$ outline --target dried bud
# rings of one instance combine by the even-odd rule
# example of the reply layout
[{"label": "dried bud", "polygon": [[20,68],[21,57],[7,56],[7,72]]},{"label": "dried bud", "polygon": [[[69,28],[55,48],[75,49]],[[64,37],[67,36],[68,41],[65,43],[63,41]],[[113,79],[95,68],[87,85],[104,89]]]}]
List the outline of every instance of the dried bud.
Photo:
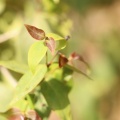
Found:
[{"label": "dried bud", "polygon": [[70,36],[68,34],[66,37],[65,35],[65,40],[69,40],[70,38]]},{"label": "dried bud", "polygon": [[68,63],[68,59],[62,54],[60,54],[59,59],[59,66],[60,68],[64,66]]}]

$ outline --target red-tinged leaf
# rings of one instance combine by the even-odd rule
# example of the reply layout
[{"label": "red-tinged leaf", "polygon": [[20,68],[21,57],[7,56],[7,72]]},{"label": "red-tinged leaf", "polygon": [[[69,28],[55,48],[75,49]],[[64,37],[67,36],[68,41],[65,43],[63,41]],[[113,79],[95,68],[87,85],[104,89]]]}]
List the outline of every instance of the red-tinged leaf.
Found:
[{"label": "red-tinged leaf", "polygon": [[51,37],[50,38],[49,37],[47,41],[46,39],[46,45],[49,49],[51,51],[52,55],[54,55],[56,46],[55,40]]},{"label": "red-tinged leaf", "polygon": [[27,119],[34,120],[42,120],[39,116],[36,111],[32,110],[29,110],[26,115]]},{"label": "red-tinged leaf", "polygon": [[25,24],[25,26],[27,30],[32,37],[37,40],[43,40],[45,37],[45,32],[41,29],[39,29],[33,26]]},{"label": "red-tinged leaf", "polygon": [[62,54],[60,54],[59,59],[59,66],[60,68],[64,66],[68,63],[68,59]]},{"label": "red-tinged leaf", "polygon": [[82,56],[81,56],[75,52],[74,52],[70,55],[70,59],[73,60],[77,60],[84,61]]},{"label": "red-tinged leaf", "polygon": [[7,119],[10,120],[24,120],[24,116],[20,115],[14,115],[9,118]]},{"label": "red-tinged leaf", "polygon": [[88,68],[89,70],[90,68],[89,64],[85,61],[83,57],[75,52],[74,52],[70,55],[69,60],[71,64],[72,62],[72,60],[78,60],[83,62]]},{"label": "red-tinged leaf", "polygon": [[15,108],[14,108],[10,110],[9,109],[8,115],[9,113],[8,120],[24,120],[24,116],[20,110]]},{"label": "red-tinged leaf", "polygon": [[80,70],[75,67],[68,64],[66,64],[66,67],[74,71],[75,72],[79,73],[87,77],[88,79],[93,80],[92,78]]}]

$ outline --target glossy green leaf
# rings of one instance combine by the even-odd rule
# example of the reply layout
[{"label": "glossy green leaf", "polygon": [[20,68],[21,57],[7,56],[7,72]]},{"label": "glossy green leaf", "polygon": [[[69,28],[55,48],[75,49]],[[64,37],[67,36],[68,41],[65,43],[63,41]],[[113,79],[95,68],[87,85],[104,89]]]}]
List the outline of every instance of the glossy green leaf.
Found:
[{"label": "glossy green leaf", "polygon": [[65,40],[66,39],[58,35],[53,33],[50,33],[45,36],[50,37],[51,37],[55,40],[57,45],[56,46],[56,50],[64,49],[66,47],[67,41]]},{"label": "glossy green leaf", "polygon": [[24,74],[28,69],[27,65],[14,61],[0,61],[0,66],[6,67],[7,68],[13,71]]},{"label": "glossy green leaf", "polygon": [[63,120],[67,120],[67,111],[66,111],[68,106],[69,106],[68,94],[69,92],[69,87],[66,86],[61,82],[55,79],[52,79],[46,82],[43,82],[41,85],[41,90],[47,102],[51,109],[55,111],[59,114],[62,119]]},{"label": "glossy green leaf", "polygon": [[43,79],[47,71],[47,69],[46,65],[39,65],[36,70],[34,74],[33,75],[31,71],[29,71],[24,75],[23,76],[19,81],[17,86],[15,90],[15,95],[13,100],[11,101],[10,106],[10,107],[15,104],[15,103],[23,98],[37,86]]},{"label": "glossy green leaf", "polygon": [[45,55],[47,51],[47,47],[43,44],[45,43],[41,41],[37,42],[35,42],[30,48],[28,54],[28,64],[30,68],[32,71],[33,73],[35,71],[36,67]]}]

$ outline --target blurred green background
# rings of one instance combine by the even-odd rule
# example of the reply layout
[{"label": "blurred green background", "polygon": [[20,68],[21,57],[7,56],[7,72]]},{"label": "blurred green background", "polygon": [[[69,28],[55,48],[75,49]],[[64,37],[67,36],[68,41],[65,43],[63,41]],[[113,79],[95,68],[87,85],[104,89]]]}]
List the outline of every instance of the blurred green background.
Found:
[{"label": "blurred green background", "polygon": [[[92,82],[83,76],[76,73],[75,72],[73,81],[74,83],[73,88],[69,95],[73,120],[120,120],[120,50],[119,52],[120,46],[120,2],[117,0],[0,0],[0,60],[15,60],[27,64],[27,55],[30,45],[35,41],[27,32],[23,24],[30,24],[42,29],[47,33],[52,32],[56,33],[64,37],[70,34],[71,38],[67,47],[63,52],[67,55],[74,51],[82,55],[89,64],[91,68],[91,75],[93,79]],[[5,69],[1,68],[0,75],[0,91],[6,91],[6,100],[9,93],[13,91],[13,86],[10,85],[7,80],[10,76],[12,80],[13,79],[18,79],[22,76],[20,74],[14,73]],[[84,70],[83,65],[77,65],[80,69]],[[0,99],[2,99],[1,95]]]}]

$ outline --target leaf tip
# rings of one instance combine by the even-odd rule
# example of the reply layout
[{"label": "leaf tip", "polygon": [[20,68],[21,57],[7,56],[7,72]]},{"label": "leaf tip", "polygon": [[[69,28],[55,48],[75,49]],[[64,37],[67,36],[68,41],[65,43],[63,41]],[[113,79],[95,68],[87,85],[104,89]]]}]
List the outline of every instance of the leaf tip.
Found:
[{"label": "leaf tip", "polygon": [[45,38],[45,34],[44,30],[38,28],[34,26],[26,24],[24,24],[24,25],[29,33],[34,39],[39,40],[43,40]]}]

